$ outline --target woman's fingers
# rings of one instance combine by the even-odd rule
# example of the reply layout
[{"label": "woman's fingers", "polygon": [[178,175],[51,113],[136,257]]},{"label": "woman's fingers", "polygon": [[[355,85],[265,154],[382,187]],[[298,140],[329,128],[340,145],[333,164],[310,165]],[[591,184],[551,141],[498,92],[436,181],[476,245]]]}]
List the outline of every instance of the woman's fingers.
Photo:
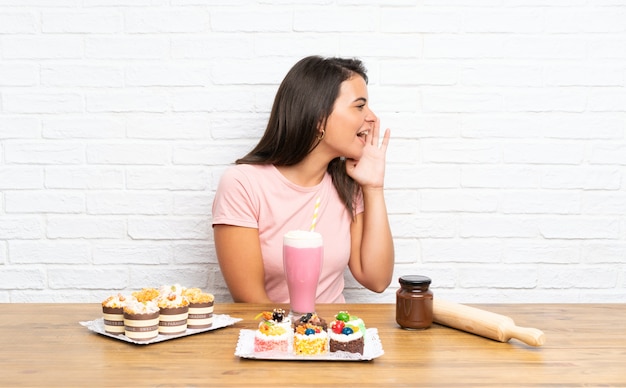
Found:
[{"label": "woman's fingers", "polygon": [[[371,132],[371,144],[375,146],[378,146],[379,138],[380,125],[380,121],[379,118],[376,118]],[[368,132],[368,135],[370,135],[370,132]]]},{"label": "woman's fingers", "polygon": [[388,147],[390,136],[390,132],[391,132],[390,128],[387,128],[384,133],[384,134],[381,146],[380,147],[381,150],[386,153],[387,145]]}]

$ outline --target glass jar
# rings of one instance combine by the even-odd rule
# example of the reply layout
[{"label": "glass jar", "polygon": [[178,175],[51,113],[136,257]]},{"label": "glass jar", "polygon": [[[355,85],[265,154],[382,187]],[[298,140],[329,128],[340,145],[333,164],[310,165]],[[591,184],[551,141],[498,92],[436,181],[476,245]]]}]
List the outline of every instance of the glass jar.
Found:
[{"label": "glass jar", "polygon": [[418,275],[406,275],[399,278],[400,287],[396,293],[396,322],[404,329],[414,330],[425,329],[431,326],[433,321],[433,293],[429,289],[432,280],[429,277]]}]

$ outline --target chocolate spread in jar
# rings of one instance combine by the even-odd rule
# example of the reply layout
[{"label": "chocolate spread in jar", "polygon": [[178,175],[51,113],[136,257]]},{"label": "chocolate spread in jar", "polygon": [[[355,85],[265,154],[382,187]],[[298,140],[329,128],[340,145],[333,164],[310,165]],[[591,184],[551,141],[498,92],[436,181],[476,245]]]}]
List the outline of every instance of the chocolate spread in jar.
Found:
[{"label": "chocolate spread in jar", "polygon": [[428,289],[432,279],[425,276],[417,275],[407,275],[399,278],[400,288],[396,293],[396,321],[403,329],[426,329],[432,325],[433,317],[433,293]]}]

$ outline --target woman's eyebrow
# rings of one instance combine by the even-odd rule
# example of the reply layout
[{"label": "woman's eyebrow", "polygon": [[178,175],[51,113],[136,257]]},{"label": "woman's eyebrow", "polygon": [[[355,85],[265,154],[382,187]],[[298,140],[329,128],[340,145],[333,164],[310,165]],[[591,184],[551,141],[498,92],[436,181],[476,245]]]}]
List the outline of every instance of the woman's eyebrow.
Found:
[{"label": "woman's eyebrow", "polygon": [[360,97],[356,99],[352,102],[360,102],[367,103],[367,99],[364,97]]}]

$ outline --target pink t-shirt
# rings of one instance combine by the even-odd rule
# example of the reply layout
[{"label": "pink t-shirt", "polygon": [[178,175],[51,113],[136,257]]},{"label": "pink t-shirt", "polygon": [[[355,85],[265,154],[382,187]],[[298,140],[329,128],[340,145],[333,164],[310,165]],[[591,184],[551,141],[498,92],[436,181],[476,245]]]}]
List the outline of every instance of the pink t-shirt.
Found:
[{"label": "pink t-shirt", "polygon": [[[288,290],[283,270],[282,249],[283,234],[291,230],[310,230],[316,200],[319,195],[321,201],[315,231],[322,235],[324,244],[324,260],[317,292],[317,303],[341,303],[345,301],[342,293],[344,286],[343,272],[348,264],[350,253],[350,234],[351,216],[340,199],[332,182],[331,176],[327,173],[320,184],[310,187],[303,187],[290,182],[274,165],[260,165],[240,164],[226,170],[220,181],[213,204],[213,225],[225,224],[258,229],[265,271],[265,287],[269,298],[276,303],[285,303],[289,301]],[[357,199],[357,214],[363,211],[362,196]]]}]

